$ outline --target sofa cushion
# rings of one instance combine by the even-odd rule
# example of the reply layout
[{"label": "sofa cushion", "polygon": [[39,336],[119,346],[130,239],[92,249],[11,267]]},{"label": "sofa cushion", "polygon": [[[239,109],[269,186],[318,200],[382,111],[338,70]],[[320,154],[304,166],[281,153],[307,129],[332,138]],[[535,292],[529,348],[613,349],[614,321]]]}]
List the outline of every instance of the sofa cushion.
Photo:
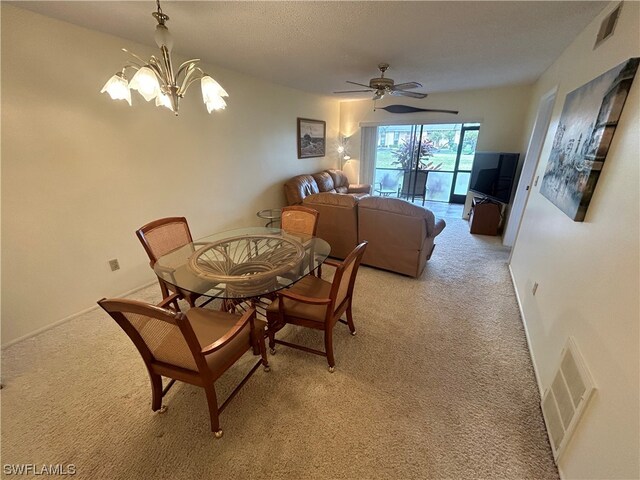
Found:
[{"label": "sofa cushion", "polygon": [[371,185],[367,184],[350,184],[348,188],[348,193],[353,194],[370,194],[371,192]]},{"label": "sofa cushion", "polygon": [[335,193],[335,186],[332,178],[327,171],[313,174],[312,175],[318,186],[319,192],[330,192]]},{"label": "sofa cushion", "polygon": [[353,208],[359,200],[357,196],[345,194],[340,194],[325,192],[314,194],[308,196],[303,200],[303,204],[318,204]]},{"label": "sofa cushion", "polygon": [[312,175],[304,174],[292,178],[284,184],[286,198],[289,205],[301,204],[303,199],[307,196],[312,194],[319,193],[318,185]]},{"label": "sofa cushion", "polygon": [[432,238],[438,235],[445,228],[446,224],[444,220],[440,218],[436,223],[435,215],[429,210],[425,208],[400,199],[384,197],[368,196],[359,200],[359,208],[365,208],[387,212],[410,217],[421,218],[425,219],[426,232],[427,236]]},{"label": "sofa cushion", "polygon": [[409,216],[426,218],[430,214],[433,216],[432,212],[424,208],[401,199],[375,196],[370,196],[361,199],[359,204],[361,208],[368,208],[378,210]]},{"label": "sofa cushion", "polygon": [[371,194],[371,185],[350,185],[346,174],[340,170],[330,169],[319,173],[304,175],[299,175],[288,180],[284,185],[285,193],[288,205],[299,205],[306,196],[313,194],[322,192],[337,193],[360,194]]},{"label": "sofa cushion", "polygon": [[[333,181],[334,187],[339,193],[346,193],[349,186],[349,181],[345,173],[341,170],[330,169],[325,171],[331,176]],[[345,191],[341,191],[343,186]]]}]

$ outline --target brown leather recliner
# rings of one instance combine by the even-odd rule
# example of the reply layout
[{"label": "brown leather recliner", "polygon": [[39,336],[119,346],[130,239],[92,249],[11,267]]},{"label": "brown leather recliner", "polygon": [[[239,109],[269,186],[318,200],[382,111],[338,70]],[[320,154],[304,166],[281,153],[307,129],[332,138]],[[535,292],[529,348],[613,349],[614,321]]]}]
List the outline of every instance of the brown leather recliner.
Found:
[{"label": "brown leather recliner", "polygon": [[343,259],[357,246],[357,208],[358,198],[350,195],[340,195],[325,192],[310,195],[304,198],[303,205],[319,212],[316,236],[326,240],[331,246],[331,257]]},{"label": "brown leather recliner", "polygon": [[288,180],[284,186],[286,198],[289,205],[294,205],[301,204],[306,196],[324,192],[331,193],[344,193],[362,196],[371,192],[371,185],[365,184],[350,184],[345,174],[340,170],[329,169],[319,173],[299,175]]},{"label": "brown leather recliner", "polygon": [[359,200],[357,216],[358,220],[358,242],[369,241],[368,247],[364,255],[362,263],[368,265],[415,277],[420,276],[435,246],[434,239],[446,226],[445,220],[441,219],[436,222],[434,214],[429,210],[400,199],[369,196]]}]

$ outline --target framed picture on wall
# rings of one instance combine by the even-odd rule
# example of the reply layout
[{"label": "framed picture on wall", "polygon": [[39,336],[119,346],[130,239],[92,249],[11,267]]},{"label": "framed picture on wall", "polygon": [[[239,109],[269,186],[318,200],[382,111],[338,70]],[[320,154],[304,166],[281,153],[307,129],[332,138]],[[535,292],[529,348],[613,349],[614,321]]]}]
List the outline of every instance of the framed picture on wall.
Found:
[{"label": "framed picture on wall", "polygon": [[302,118],[297,118],[297,138],[298,158],[324,157],[326,153],[326,121],[308,119]]},{"label": "framed picture on wall", "polygon": [[543,177],[540,193],[576,222],[583,222],[602,169],[629,91],[640,62],[640,58],[632,58],[627,61],[604,73],[586,84],[567,94],[557,129],[548,163]]}]

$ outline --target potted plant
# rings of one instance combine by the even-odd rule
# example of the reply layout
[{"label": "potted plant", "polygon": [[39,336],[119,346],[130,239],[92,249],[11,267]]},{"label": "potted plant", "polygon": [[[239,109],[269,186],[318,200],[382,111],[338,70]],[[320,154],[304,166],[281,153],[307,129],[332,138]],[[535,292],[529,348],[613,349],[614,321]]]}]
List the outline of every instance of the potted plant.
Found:
[{"label": "potted plant", "polygon": [[402,170],[407,171],[414,170],[416,158],[419,154],[418,170],[437,170],[442,167],[442,163],[435,165],[430,159],[433,155],[435,148],[434,142],[428,139],[423,139],[422,142],[413,142],[405,138],[401,140],[400,144],[396,150],[391,154],[395,158],[392,164],[400,166]]},{"label": "potted plant", "polygon": [[[395,158],[392,164],[397,165],[404,171],[403,177],[403,181],[399,196],[421,197],[424,201],[426,194],[426,188],[427,170],[438,170],[442,167],[442,163],[436,164],[431,160],[435,150],[434,142],[428,139],[424,139],[420,142],[413,142],[406,139],[402,139],[400,145],[392,154]],[[418,158],[418,173],[415,172],[416,162]]]}]

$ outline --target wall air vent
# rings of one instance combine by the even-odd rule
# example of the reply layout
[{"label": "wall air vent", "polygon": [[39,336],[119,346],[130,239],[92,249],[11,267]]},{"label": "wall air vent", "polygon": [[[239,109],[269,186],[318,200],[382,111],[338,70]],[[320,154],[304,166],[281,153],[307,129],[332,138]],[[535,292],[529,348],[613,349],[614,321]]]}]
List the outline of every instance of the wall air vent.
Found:
[{"label": "wall air vent", "polygon": [[544,391],[542,402],[542,410],[550,441],[555,460],[557,461],[563,452],[595,389],[595,385],[583,359],[573,339],[569,338],[561,353],[559,365],[550,388]]},{"label": "wall air vent", "polygon": [[619,17],[622,5],[622,2],[617,5],[617,6],[610,14],[605,17],[601,24],[595,43],[593,49],[597,48],[600,44],[613,35],[617,21]]}]

